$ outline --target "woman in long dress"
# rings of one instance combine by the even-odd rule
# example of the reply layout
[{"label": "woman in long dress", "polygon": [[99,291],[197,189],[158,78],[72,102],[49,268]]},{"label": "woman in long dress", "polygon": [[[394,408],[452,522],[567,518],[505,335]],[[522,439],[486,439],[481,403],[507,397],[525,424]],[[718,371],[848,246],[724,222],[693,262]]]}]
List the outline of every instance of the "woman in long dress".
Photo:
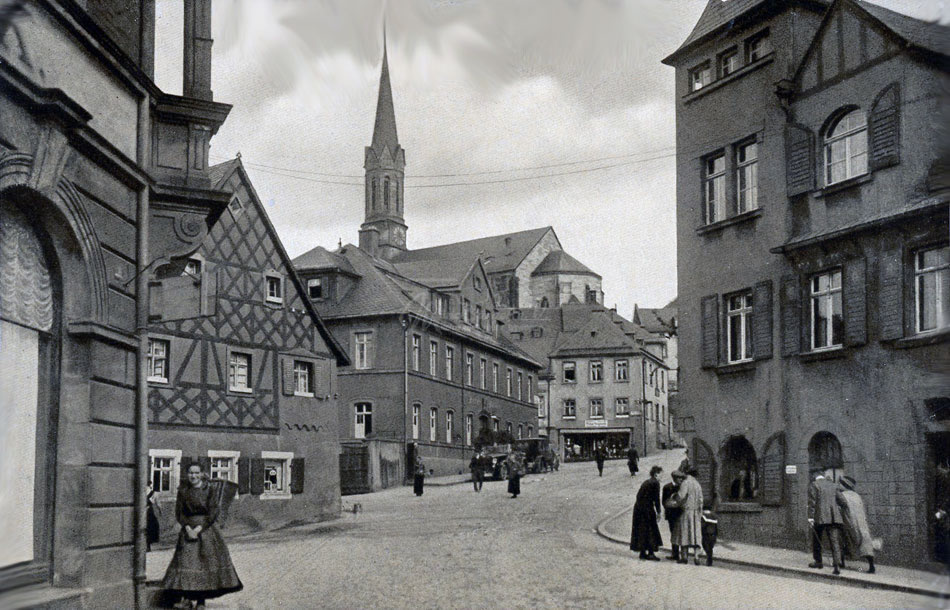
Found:
[{"label": "woman in long dress", "polygon": [[508,493],[510,493],[512,499],[516,498],[520,493],[520,481],[523,474],[523,463],[518,452],[510,452],[507,457],[509,478],[508,476]]},{"label": "woman in long dress", "polygon": [[676,541],[680,548],[680,554],[679,563],[688,563],[689,553],[693,550],[694,560],[698,566],[698,549],[701,544],[703,493],[701,486],[695,477],[696,471],[691,469],[683,481],[677,493],[682,507],[682,512],[678,521],[677,533],[678,537]]},{"label": "woman in long dress", "polygon": [[416,496],[422,496],[424,492],[425,466],[421,457],[418,454],[415,459],[413,485],[413,490]]},{"label": "woman in long dress", "polygon": [[243,586],[234,568],[226,545],[215,524],[222,508],[222,496],[220,488],[211,485],[198,464],[192,464],[188,470],[188,482],[179,489],[176,502],[176,518],[181,527],[175,552],[162,582],[162,588],[182,599],[178,607],[190,608],[193,600],[196,610],[205,610],[205,600],[241,590]]},{"label": "woman in long dress", "polygon": [[640,487],[637,493],[633,514],[630,549],[634,551],[639,551],[639,559],[644,560],[660,561],[655,553],[662,544],[661,536],[658,525],[658,517],[660,509],[660,492],[659,475],[662,470],[660,466],[653,466],[650,471],[650,476]]},{"label": "woman in long dress", "polygon": [[838,502],[843,510],[842,514],[844,521],[846,534],[853,554],[868,560],[868,573],[875,573],[874,557],[875,553],[873,540],[870,532],[864,503],[860,495],[855,490],[856,482],[851,476],[844,476],[839,481],[842,488],[838,493]]}]

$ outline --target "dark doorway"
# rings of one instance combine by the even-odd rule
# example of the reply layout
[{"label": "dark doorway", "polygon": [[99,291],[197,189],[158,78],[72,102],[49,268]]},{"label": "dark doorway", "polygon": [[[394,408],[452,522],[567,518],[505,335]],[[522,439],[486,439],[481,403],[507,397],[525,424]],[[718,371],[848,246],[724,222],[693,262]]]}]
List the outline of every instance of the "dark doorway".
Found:
[{"label": "dark doorway", "polygon": [[830,469],[843,469],[844,463],[842,449],[840,443],[835,435],[826,431],[822,431],[815,434],[810,441],[808,449],[809,459],[809,475],[817,470],[824,471]]}]

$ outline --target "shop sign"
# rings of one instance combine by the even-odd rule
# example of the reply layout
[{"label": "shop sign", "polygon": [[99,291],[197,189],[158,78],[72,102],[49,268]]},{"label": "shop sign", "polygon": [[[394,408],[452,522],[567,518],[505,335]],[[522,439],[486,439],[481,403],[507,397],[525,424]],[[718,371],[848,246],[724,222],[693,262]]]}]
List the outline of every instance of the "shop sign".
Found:
[{"label": "shop sign", "polygon": [[607,427],[607,423],[606,419],[589,419],[585,421],[585,427]]}]

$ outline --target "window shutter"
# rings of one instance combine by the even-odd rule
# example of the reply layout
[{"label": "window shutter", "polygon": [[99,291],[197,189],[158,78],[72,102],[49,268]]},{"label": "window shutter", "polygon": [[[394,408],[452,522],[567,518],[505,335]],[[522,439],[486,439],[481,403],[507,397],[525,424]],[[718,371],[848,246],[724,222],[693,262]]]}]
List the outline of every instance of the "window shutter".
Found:
[{"label": "window shutter", "polygon": [[718,295],[710,295],[702,298],[701,303],[702,365],[703,369],[717,366],[718,362],[718,335],[719,325],[718,302]]},{"label": "window shutter", "polygon": [[250,494],[261,495],[264,490],[264,460],[259,458],[254,458],[250,460]]},{"label": "window shutter", "polygon": [[238,494],[248,494],[250,490],[250,462],[249,458],[243,457],[238,459],[237,465],[238,469]]},{"label": "window shutter", "polygon": [[321,397],[329,393],[329,390],[327,380],[327,372],[328,364],[325,359],[318,359],[313,362],[312,392],[318,397]]},{"label": "window shutter", "polygon": [[293,360],[288,357],[281,357],[282,375],[282,393],[286,396],[291,396],[294,394],[295,386],[294,379]]},{"label": "window shutter", "polygon": [[864,345],[867,340],[866,263],[864,257],[850,260],[845,263],[843,270],[843,306],[845,338],[846,345],[853,346]]},{"label": "window shutter", "polygon": [[370,369],[376,367],[375,357],[376,349],[376,344],[377,336],[374,331],[370,336],[370,341],[367,347],[367,363]]},{"label": "window shutter", "polygon": [[163,287],[161,281],[151,281],[148,283],[149,311],[149,320],[158,320],[162,318],[163,312]]},{"label": "window shutter", "polygon": [[815,180],[814,142],[813,133],[802,125],[790,124],[785,127],[786,179],[787,197],[793,197],[808,192],[814,188]]},{"label": "window shutter", "polygon": [[305,458],[293,458],[291,461],[291,471],[290,490],[292,494],[300,494],[304,492],[305,469]]},{"label": "window shutter", "polygon": [[760,504],[768,506],[777,506],[782,504],[784,500],[784,466],[786,458],[786,452],[784,431],[774,434],[766,443],[759,464],[759,500]]},{"label": "window shutter", "polygon": [[901,338],[904,334],[903,319],[903,285],[902,252],[900,247],[884,252],[880,260],[879,308],[881,340],[892,340]]},{"label": "window shutter", "polygon": [[753,355],[756,360],[768,359],[772,357],[773,346],[772,337],[772,283],[770,279],[755,284],[753,291]]},{"label": "window shutter", "polygon": [[188,470],[192,464],[194,460],[190,457],[184,456],[180,458],[180,473],[179,484],[187,482],[188,478],[187,477]]},{"label": "window shutter", "polygon": [[201,291],[201,281],[189,275],[172,277],[161,280],[162,288],[162,298],[160,315],[162,320],[179,320],[193,318],[199,316]]},{"label": "window shutter", "polygon": [[783,332],[782,343],[782,356],[787,357],[799,353],[802,343],[801,286],[799,277],[795,274],[782,277],[782,328]]},{"label": "window shutter", "polygon": [[703,492],[704,501],[711,501],[714,495],[715,489],[716,464],[711,448],[704,442],[697,438],[693,439],[693,448],[692,457],[690,461],[693,468],[697,471],[696,478],[700,484]]},{"label": "window shutter", "polygon": [[900,163],[900,120],[899,87],[896,82],[887,87],[880,93],[872,106],[868,122],[869,136],[869,165],[871,170],[876,170]]},{"label": "window shutter", "polygon": [[202,457],[197,457],[196,462],[204,473],[210,477],[210,471],[211,461],[209,457],[206,456]]},{"label": "window shutter", "polygon": [[217,301],[217,274],[214,269],[205,269],[201,275],[200,298],[200,316],[211,316],[215,314]]}]

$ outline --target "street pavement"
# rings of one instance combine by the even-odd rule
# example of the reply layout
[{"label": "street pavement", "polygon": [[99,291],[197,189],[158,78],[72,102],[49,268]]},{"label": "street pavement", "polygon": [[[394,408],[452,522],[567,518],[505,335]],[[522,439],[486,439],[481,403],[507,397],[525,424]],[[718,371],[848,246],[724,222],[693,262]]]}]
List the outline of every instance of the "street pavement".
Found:
[{"label": "street pavement", "polygon": [[[682,459],[681,451],[666,451],[642,459],[640,475],[631,478],[623,461],[608,461],[602,478],[593,463],[563,463],[559,472],[525,476],[520,498],[510,499],[504,481],[486,482],[482,493],[475,493],[470,484],[428,486],[420,499],[407,486],[343,499],[345,508],[360,502],[362,511],[328,523],[307,525],[229,540],[232,558],[245,586],[244,591],[208,602],[208,608],[628,608],[644,607],[765,608],[942,607],[946,600],[900,592],[863,589],[838,583],[812,582],[770,574],[753,573],[717,566],[710,567],[638,560],[631,550],[598,536],[595,525],[630,505],[650,466],[659,463],[668,475]],[[172,554],[168,549],[148,554],[148,580],[159,581]]]}]

